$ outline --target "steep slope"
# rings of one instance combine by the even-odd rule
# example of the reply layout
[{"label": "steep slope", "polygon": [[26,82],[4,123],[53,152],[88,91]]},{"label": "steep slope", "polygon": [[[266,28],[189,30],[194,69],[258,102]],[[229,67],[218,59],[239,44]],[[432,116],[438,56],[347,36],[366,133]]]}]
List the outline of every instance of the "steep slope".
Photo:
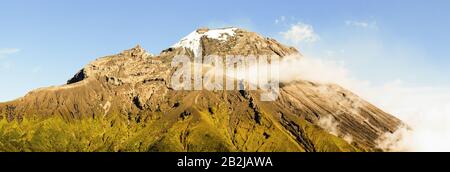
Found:
[{"label": "steep slope", "polygon": [[0,139],[0,150],[7,151],[378,151],[375,142],[383,133],[396,131],[401,121],[377,108],[348,91],[338,86],[315,83],[307,81],[298,81],[282,84],[279,99],[272,102],[259,102],[260,90],[250,91],[174,91],[169,82],[173,73],[176,69],[170,66],[175,55],[187,55],[192,58],[196,56],[217,55],[221,57],[228,55],[276,55],[281,57],[299,53],[296,49],[284,46],[272,39],[263,37],[255,33],[236,28],[215,29],[217,30],[199,29],[193,32],[176,44],[156,56],[151,55],[139,46],[115,55],[100,58],[88,64],[63,86],[38,89],[12,102],[0,103]]}]

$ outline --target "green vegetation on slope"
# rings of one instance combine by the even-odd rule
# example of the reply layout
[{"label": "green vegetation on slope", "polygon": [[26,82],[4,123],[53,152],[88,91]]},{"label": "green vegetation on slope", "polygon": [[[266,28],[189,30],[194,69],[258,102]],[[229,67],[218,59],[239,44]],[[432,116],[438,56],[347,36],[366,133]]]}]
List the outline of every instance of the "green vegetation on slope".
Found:
[{"label": "green vegetation on slope", "polygon": [[[20,121],[16,120],[8,122],[5,118],[0,121],[0,151],[5,152],[88,152],[148,151],[181,152],[188,151],[205,152],[252,151],[308,151],[305,146],[296,142],[295,137],[281,128],[278,124],[274,124],[269,118],[263,117],[260,125],[242,120],[230,134],[228,124],[223,122],[225,115],[218,110],[214,114],[209,111],[202,111],[192,108],[184,119],[178,119],[173,122],[159,119],[138,123],[121,118],[120,115],[106,119],[87,118],[79,120],[66,121],[58,117],[43,119],[29,119],[25,118]],[[359,151],[356,148],[337,137],[330,135],[321,129],[310,124],[304,123],[305,138],[314,145],[315,151]]]},{"label": "green vegetation on slope", "polygon": [[248,94],[243,93],[223,94],[226,98],[221,98],[222,94],[215,94],[208,92],[190,92],[186,95],[183,95],[177,105],[164,112],[142,110],[133,112],[120,112],[114,111],[105,115],[85,115],[79,118],[69,118],[63,115],[16,115],[21,113],[11,110],[0,113],[0,151],[69,152],[144,152],[148,151],[163,152],[259,152],[296,152],[329,151],[335,152],[342,151],[365,151],[360,146],[348,143],[342,139],[332,135],[321,128],[306,120],[299,115],[285,112],[277,111],[275,105],[258,103]]}]

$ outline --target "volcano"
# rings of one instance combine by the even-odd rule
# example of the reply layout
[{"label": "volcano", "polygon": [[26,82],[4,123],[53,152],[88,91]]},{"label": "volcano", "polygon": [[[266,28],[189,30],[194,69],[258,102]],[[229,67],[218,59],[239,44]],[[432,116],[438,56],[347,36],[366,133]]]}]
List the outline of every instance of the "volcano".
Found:
[{"label": "volcano", "polygon": [[222,57],[229,55],[262,55],[284,57],[301,53],[294,48],[283,45],[273,39],[240,28],[202,29],[196,30],[172,46],[164,50],[158,55],[151,55],[139,45],[118,54],[99,58],[84,67],[63,85],[37,89],[11,102],[0,103],[0,151],[72,151],[95,152],[117,151],[187,152],[337,152],[384,151],[377,147],[377,140],[386,133],[394,133],[403,122],[383,111],[349,91],[335,84],[327,84],[304,80],[298,80],[280,83],[279,96],[275,101],[260,101],[260,90],[174,90],[169,82],[176,69],[170,65],[176,55],[185,55],[192,58],[199,56],[215,55]]}]

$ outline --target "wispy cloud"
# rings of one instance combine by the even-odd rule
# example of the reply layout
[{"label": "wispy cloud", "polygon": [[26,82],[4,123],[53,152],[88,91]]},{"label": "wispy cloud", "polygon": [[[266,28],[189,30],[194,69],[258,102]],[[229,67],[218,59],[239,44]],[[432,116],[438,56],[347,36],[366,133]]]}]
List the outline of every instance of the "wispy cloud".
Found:
[{"label": "wispy cloud", "polygon": [[344,22],[348,26],[359,28],[368,29],[378,29],[378,26],[376,21],[360,21],[352,20],[348,20]]},{"label": "wispy cloud", "polygon": [[5,57],[8,55],[20,52],[20,49],[14,48],[0,48],[0,58]]},{"label": "wispy cloud", "polygon": [[[20,52],[20,49],[14,48],[0,48],[0,60],[6,57],[9,55],[14,54]],[[1,60],[3,61],[0,61],[0,70],[7,71],[9,71],[12,67],[12,63],[9,61]]]},{"label": "wispy cloud", "polygon": [[284,32],[280,32],[280,34],[283,38],[284,39],[290,43],[297,45],[304,43],[312,43],[317,41],[321,38],[315,33],[313,26],[311,25],[299,22],[300,23],[294,24],[288,30]]},{"label": "wispy cloud", "polygon": [[275,20],[275,24],[277,24],[282,23],[286,21],[286,17],[285,16],[281,16]]},{"label": "wispy cloud", "polygon": [[41,70],[42,72],[42,67],[41,66],[37,66],[33,68],[32,67],[31,73],[35,74],[40,72]]},{"label": "wispy cloud", "polygon": [[1,62],[0,65],[0,70],[4,70],[7,71],[11,69],[12,67],[12,63],[10,62]]}]

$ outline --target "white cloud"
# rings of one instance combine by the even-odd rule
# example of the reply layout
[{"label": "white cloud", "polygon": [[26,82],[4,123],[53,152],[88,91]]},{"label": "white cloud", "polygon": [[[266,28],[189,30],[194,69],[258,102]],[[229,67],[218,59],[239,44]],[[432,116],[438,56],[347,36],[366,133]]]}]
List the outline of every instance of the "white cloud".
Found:
[{"label": "white cloud", "polygon": [[11,54],[17,53],[21,50],[20,49],[14,48],[1,48],[0,51],[0,58],[4,57]]},{"label": "white cloud", "polygon": [[[406,130],[402,129],[395,133],[387,135],[387,139],[394,142],[389,143],[387,148],[394,151],[450,151],[450,89],[436,86],[418,87],[411,87],[400,81],[397,81],[388,83],[374,92],[370,96],[375,103],[388,112],[394,114],[409,125],[412,130]],[[394,141],[399,140],[398,143]]]},{"label": "white cloud", "polygon": [[275,20],[275,24],[277,24],[282,23],[286,21],[286,17],[284,16],[282,16],[280,17]]},{"label": "white cloud", "polygon": [[351,91],[385,111],[397,117],[407,124],[411,130],[402,128],[393,134],[387,134],[380,139],[380,148],[390,151],[450,151],[450,88],[431,86],[422,87],[416,86],[409,86],[400,80],[390,82],[380,85],[374,85],[367,81],[358,79],[354,77],[349,69],[345,66],[341,62],[314,57],[304,57],[286,61],[280,63],[283,73],[280,73],[280,80],[285,82],[291,80],[303,79],[323,83],[336,83]]},{"label": "white cloud", "polygon": [[300,22],[291,26],[288,31],[284,32],[280,32],[280,35],[287,41],[296,45],[298,45],[302,43],[312,43],[317,41],[321,38],[315,33],[313,26],[303,23]]},{"label": "white cloud", "polygon": [[378,29],[378,26],[376,21],[359,21],[349,20],[345,21],[346,22],[344,23],[348,26],[360,28],[369,29]]},{"label": "white cloud", "polygon": [[331,115],[329,116],[323,117],[318,121],[318,125],[324,129],[331,134],[336,135],[334,136],[339,136],[339,132],[338,127],[339,123],[338,122],[334,120],[334,119]]}]

